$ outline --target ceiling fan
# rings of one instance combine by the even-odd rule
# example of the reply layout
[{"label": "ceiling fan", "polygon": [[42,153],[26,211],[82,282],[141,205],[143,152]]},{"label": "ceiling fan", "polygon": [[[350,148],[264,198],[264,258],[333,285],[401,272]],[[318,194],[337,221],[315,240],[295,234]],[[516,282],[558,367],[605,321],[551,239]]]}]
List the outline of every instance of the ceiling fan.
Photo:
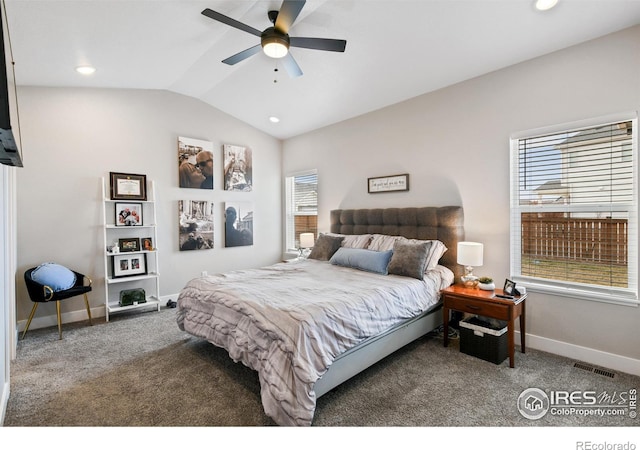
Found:
[{"label": "ceiling fan", "polygon": [[292,37],[288,35],[289,30],[298,16],[307,0],[284,0],[279,11],[268,11],[268,17],[273,25],[261,31],[210,9],[203,10],[202,14],[212,19],[254,35],[260,37],[260,43],[225,59],[221,62],[230,65],[234,65],[256,54],[262,49],[267,56],[281,59],[290,77],[294,78],[302,75],[302,71],[289,51],[289,47],[294,47],[337,52],[345,52],[346,40],[305,37]]}]

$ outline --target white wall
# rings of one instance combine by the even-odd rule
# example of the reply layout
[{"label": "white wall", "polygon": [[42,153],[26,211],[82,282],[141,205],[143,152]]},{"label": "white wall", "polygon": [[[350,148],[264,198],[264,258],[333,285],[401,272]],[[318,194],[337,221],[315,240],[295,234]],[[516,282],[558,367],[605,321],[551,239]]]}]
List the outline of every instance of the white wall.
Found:
[{"label": "white wall", "polygon": [[[22,328],[32,306],[21,278],[25,270],[46,261],[54,261],[87,274],[92,278],[94,289],[89,300],[96,316],[104,315],[104,270],[101,220],[102,210],[100,179],[111,171],[144,174],[156,184],[161,296],[176,295],[188,280],[206,270],[211,273],[275,263],[281,258],[281,142],[195,99],[165,91],[143,90],[87,89],[24,87],[19,91],[23,144],[24,168],[17,173],[18,195],[18,289],[17,318]],[[178,187],[177,136],[213,141],[214,151],[214,190],[182,189]],[[214,201],[214,250],[178,251],[178,201],[182,199]],[[222,147],[224,143],[248,146],[253,150],[254,190],[249,193],[224,191],[222,183]],[[223,205],[224,201],[249,201],[254,203],[254,246],[224,248]],[[86,320],[82,297],[62,301],[63,320]],[[41,305],[31,327],[55,324],[55,305]]]},{"label": "white wall", "polygon": [[[283,157],[284,174],[317,167],[319,175],[319,230],[328,231],[330,209],[461,204],[465,211],[466,239],[485,243],[485,266],[474,271],[479,275],[491,276],[500,283],[509,273],[509,137],[514,132],[640,109],[640,25],[618,33],[523,63],[347,121],[285,141]],[[529,345],[610,366],[614,358],[618,367],[626,371],[640,371],[640,309],[533,293],[528,301],[527,330]],[[367,194],[367,177],[406,173],[410,173],[410,191],[405,193]]]}]

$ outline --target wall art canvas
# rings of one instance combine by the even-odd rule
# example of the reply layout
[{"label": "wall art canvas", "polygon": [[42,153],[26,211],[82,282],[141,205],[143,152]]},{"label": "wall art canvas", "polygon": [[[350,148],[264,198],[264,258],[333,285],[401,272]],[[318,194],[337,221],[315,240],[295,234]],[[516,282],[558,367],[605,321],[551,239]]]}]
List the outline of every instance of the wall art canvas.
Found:
[{"label": "wall art canvas", "polygon": [[212,142],[183,137],[178,137],[178,144],[179,187],[183,188],[206,189],[213,189],[213,175],[214,169],[213,146]]},{"label": "wall art canvas", "polygon": [[212,202],[189,200],[180,200],[178,205],[179,213],[179,245],[181,251],[192,250],[202,250],[214,248],[214,234],[213,211],[214,204]]},{"label": "wall art canvas", "polygon": [[253,244],[253,214],[254,208],[252,202],[225,202],[225,247],[249,246]]},{"label": "wall art canvas", "polygon": [[247,192],[252,191],[252,152],[250,148],[241,146],[225,144],[223,147],[224,169],[224,189],[230,191],[242,191]]}]

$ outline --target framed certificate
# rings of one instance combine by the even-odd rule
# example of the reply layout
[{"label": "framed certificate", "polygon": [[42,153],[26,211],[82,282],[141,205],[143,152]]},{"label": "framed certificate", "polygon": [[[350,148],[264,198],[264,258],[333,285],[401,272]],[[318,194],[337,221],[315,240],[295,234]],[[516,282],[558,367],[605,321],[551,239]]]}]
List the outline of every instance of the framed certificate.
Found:
[{"label": "framed certificate", "polygon": [[110,192],[112,200],[136,200],[145,201],[147,200],[146,187],[146,175],[110,172]]}]

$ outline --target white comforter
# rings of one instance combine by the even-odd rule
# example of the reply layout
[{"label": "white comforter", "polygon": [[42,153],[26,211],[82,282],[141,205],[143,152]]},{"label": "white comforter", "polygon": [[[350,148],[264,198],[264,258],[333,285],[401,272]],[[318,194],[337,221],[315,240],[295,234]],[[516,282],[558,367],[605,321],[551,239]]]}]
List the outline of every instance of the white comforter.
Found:
[{"label": "white comforter", "polygon": [[258,372],[264,411],[280,425],[310,425],[315,411],[314,383],[322,376],[336,357],[365,339],[419,314],[438,302],[440,289],[449,285],[453,279],[452,273],[441,265],[427,274],[424,281],[395,275],[381,275],[332,265],[328,262],[304,260],[299,262],[277,264],[259,269],[241,270],[224,274],[193,279],[183,289],[178,300],[178,324],[181,329],[226,349],[233,360],[240,361]]}]

